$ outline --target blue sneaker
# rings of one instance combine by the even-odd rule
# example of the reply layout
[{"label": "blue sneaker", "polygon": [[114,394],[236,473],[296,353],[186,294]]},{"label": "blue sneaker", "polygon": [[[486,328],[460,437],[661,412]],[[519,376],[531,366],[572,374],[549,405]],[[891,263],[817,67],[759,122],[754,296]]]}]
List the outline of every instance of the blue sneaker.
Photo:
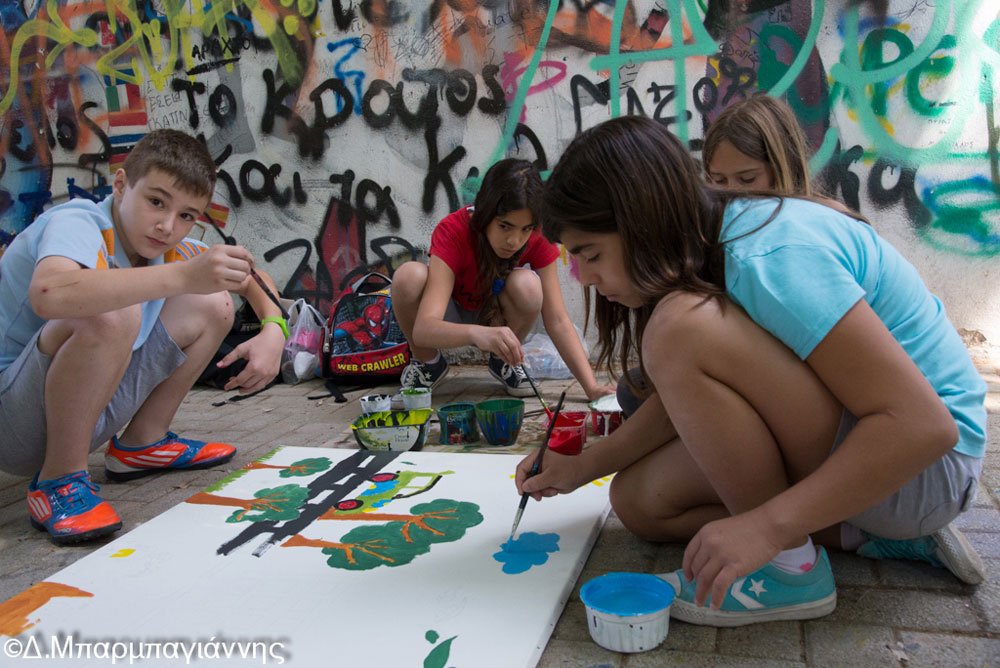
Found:
[{"label": "blue sneaker", "polygon": [[769,564],[735,581],[731,586],[719,610],[694,604],[696,583],[685,579],[682,569],[658,576],[673,586],[677,595],[670,609],[671,617],[693,624],[721,627],[732,627],[761,622],[784,620],[801,620],[822,617],[832,612],[836,606],[836,591],[831,566],[825,550],[818,547],[817,559],[812,569],[800,574],[789,573]]},{"label": "blue sneaker", "polygon": [[867,540],[856,550],[859,556],[876,559],[901,559],[923,561],[938,567],[947,569],[963,582],[974,585],[980,584],[985,579],[985,568],[980,556],[965,536],[950,524],[930,535],[909,540],[895,540],[883,538],[863,532]]},{"label": "blue sneaker", "polygon": [[92,480],[88,472],[81,470],[58,478],[39,481],[37,472],[28,486],[27,503],[32,524],[36,529],[48,532],[52,540],[58,544],[67,544],[95,539],[119,530],[122,525],[121,519],[109,504],[95,494],[100,489]]}]

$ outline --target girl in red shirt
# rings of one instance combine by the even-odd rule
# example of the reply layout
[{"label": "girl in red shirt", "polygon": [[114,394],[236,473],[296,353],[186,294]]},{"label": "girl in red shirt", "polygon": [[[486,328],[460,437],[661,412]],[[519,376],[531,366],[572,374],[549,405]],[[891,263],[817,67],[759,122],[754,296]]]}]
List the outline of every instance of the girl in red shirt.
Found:
[{"label": "girl in red shirt", "polygon": [[429,266],[419,262],[407,262],[394,271],[391,306],[411,348],[413,359],[400,378],[403,388],[435,386],[447,374],[448,364],[439,349],[471,345],[489,353],[489,370],[512,396],[530,396],[533,392],[521,366],[525,358],[521,345],[541,312],[546,331],[590,400],[613,391],[613,387],[599,385],[564,304],[554,261],[560,255],[557,248],[542,237],[529,205],[542,187],[536,168],[526,160],[504,159],[487,170],[473,207],[461,208],[442,219],[431,235]]}]

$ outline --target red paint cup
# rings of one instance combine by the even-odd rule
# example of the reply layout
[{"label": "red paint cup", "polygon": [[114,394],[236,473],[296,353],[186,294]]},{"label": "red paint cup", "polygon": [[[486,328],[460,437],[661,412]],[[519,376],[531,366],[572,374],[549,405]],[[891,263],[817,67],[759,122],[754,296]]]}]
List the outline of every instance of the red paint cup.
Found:
[{"label": "red paint cup", "polygon": [[588,412],[584,411],[568,411],[559,414],[553,427],[549,440],[549,448],[555,452],[567,455],[579,455],[586,441],[587,429],[586,423]]}]

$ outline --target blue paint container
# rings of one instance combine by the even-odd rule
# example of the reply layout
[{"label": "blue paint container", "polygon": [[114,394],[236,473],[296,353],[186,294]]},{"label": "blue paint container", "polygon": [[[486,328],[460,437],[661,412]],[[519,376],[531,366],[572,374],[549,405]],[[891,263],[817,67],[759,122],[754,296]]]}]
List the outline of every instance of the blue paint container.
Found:
[{"label": "blue paint container", "polygon": [[464,444],[477,442],[479,438],[479,432],[475,412],[475,405],[467,402],[457,402],[440,406],[437,411],[440,428],[440,444]]},{"label": "blue paint container", "polygon": [[650,574],[613,572],[594,578],[583,585],[580,592],[581,599],[586,607],[588,626],[592,639],[601,646],[612,651],[630,653],[648,651],[660,645],[667,638],[669,627],[669,609],[675,596],[673,587],[658,577]]},{"label": "blue paint container", "polygon": [[515,399],[494,399],[476,403],[475,410],[477,421],[486,441],[492,445],[509,445],[516,442],[524,417],[524,401]]}]

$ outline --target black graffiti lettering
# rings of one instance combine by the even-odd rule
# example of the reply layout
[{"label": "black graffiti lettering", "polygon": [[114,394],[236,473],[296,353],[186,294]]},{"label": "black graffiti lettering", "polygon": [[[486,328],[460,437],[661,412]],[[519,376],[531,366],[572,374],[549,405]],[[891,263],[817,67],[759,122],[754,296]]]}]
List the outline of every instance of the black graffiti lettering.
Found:
[{"label": "black graffiti lettering", "polygon": [[466,155],[466,149],[460,146],[456,148],[442,160],[439,160],[439,153],[437,143],[437,134],[441,124],[440,119],[435,118],[426,125],[425,136],[428,152],[428,167],[424,182],[424,190],[422,200],[422,208],[427,214],[434,210],[436,199],[436,192],[439,184],[444,188],[448,199],[449,210],[454,210],[458,208],[459,203],[455,186],[450,174],[451,168]]},{"label": "black graffiti lettering", "polygon": [[263,75],[265,86],[265,104],[262,115],[261,124],[262,132],[269,134],[273,131],[275,116],[290,122],[294,115],[292,111],[284,101],[293,94],[294,90],[288,83],[283,81],[279,88],[275,88],[275,80],[274,71],[265,68]]},{"label": "black graffiti lettering", "polygon": [[476,104],[477,86],[475,78],[471,73],[463,69],[459,69],[448,73],[446,77],[445,96],[451,110],[459,116],[466,116]]},{"label": "black graffiti lettering", "polygon": [[595,103],[602,105],[608,104],[610,96],[606,89],[602,90],[600,86],[592,82],[580,73],[572,77],[570,83],[571,98],[573,103],[575,127],[577,136],[582,132],[582,119],[581,108],[584,102],[581,96],[581,89],[589,98],[587,104]]},{"label": "black graffiti lettering", "polygon": [[335,23],[339,31],[346,31],[355,19],[355,11],[353,5],[353,0],[348,0],[348,7],[346,10],[343,8],[341,0],[332,0],[332,8]]},{"label": "black graffiti lettering", "polygon": [[722,101],[723,106],[727,105],[734,96],[739,95],[742,100],[753,94],[753,87],[756,82],[756,74],[752,67],[741,67],[731,59],[724,57],[719,59],[719,72],[733,82],[728,86]]},{"label": "black graffiti lettering", "polygon": [[860,210],[860,201],[859,197],[860,181],[858,176],[849,169],[851,164],[861,159],[863,152],[863,147],[857,144],[846,151],[842,151],[839,141],[835,151],[821,175],[821,183],[825,184],[825,188],[832,196],[836,197],[839,191],[840,199],[850,208],[856,211]]},{"label": "black graffiti lettering", "polygon": [[[867,186],[869,195],[873,204],[877,209],[882,210],[892,206],[901,201],[913,226],[918,229],[925,227],[930,223],[932,217],[930,212],[920,199],[916,191],[915,181],[916,169],[912,167],[903,167],[884,158],[879,158],[874,165],[869,174]],[[896,182],[892,187],[886,188],[884,184],[887,170],[890,176],[897,175]]]},{"label": "black graffiti lettering", "polygon": [[197,128],[199,123],[199,116],[197,106],[195,102],[195,94],[201,95],[205,93],[206,89],[206,85],[202,82],[175,78],[171,82],[173,92],[183,92],[186,94],[189,106],[189,123],[191,128]]},{"label": "black graffiti lettering", "polygon": [[398,117],[405,128],[411,130],[416,130],[424,127],[425,123],[437,118],[438,108],[438,102],[434,88],[430,87],[421,99],[416,112],[411,112],[406,105],[403,93],[404,81],[399,81],[396,86],[396,108]]},{"label": "black graffiti lettering", "polygon": [[636,92],[633,88],[629,87],[626,93],[626,98],[627,102],[626,113],[628,115],[636,115],[647,116],[641,100]]},{"label": "black graffiti lettering", "polygon": [[60,113],[56,121],[56,130],[55,134],[59,145],[65,150],[72,151],[76,149],[79,137],[78,128],[75,118],[65,113]]},{"label": "black graffiti lettering", "polygon": [[[344,123],[352,115],[353,105],[353,96],[341,79],[331,78],[325,81],[310,93],[310,100],[314,102],[315,116],[314,123],[310,133],[311,139],[309,148],[304,144],[300,144],[300,154],[304,156],[309,155],[317,159],[321,157],[326,147],[326,130],[336,127]],[[332,116],[327,116],[322,97],[328,90],[339,100],[340,106],[339,110]]]},{"label": "black graffiti lettering", "polygon": [[215,124],[219,127],[228,127],[236,120],[237,114],[237,102],[235,96],[229,87],[224,84],[220,84],[212,93],[209,98],[209,114]]},{"label": "black graffiti lettering", "polygon": [[338,199],[342,204],[337,207],[337,222],[340,227],[347,229],[350,225],[354,214],[353,209],[350,205],[350,195],[352,190],[355,174],[352,170],[346,170],[343,174],[337,175],[331,175],[329,178],[330,183],[334,185],[340,185],[340,195]]},{"label": "black graffiti lettering", "polygon": [[226,186],[228,194],[227,198],[234,208],[238,208],[242,203],[242,196],[232,176],[225,170],[217,170],[217,180]]},{"label": "black graffiti lettering", "polygon": [[514,133],[513,138],[518,147],[518,151],[520,151],[518,137],[525,137],[533,147],[536,157],[533,163],[539,171],[543,171],[548,170],[546,154],[542,145],[539,139],[532,129],[525,124],[519,123]]},{"label": "black graffiti lettering", "polygon": [[98,108],[98,103],[91,101],[86,101],[81,104],[79,108],[78,114],[81,124],[85,125],[99,140],[102,148],[99,153],[82,153],[78,159],[78,164],[81,168],[90,169],[99,163],[104,163],[109,160],[111,148],[109,139],[100,126],[87,116],[86,112],[91,109]]},{"label": "black graffiti lettering", "polygon": [[[368,179],[363,179],[358,185],[355,196],[355,210],[359,221],[365,224],[378,222],[384,214],[388,217],[389,226],[393,229],[399,229],[401,225],[400,217],[391,196],[391,188],[387,186],[383,188],[373,181]],[[369,195],[373,199],[373,203],[369,206]]]},{"label": "black graffiti lettering", "polygon": [[693,100],[695,108],[699,113],[703,115],[714,109],[718,102],[718,89],[714,81],[708,77],[702,77],[696,84],[693,89]]},{"label": "black graffiti lettering", "polygon": [[9,153],[22,162],[28,163],[32,162],[36,154],[36,149],[33,141],[31,141],[30,133],[28,133],[28,138],[25,146],[22,146],[22,142],[25,142],[25,133],[21,133],[25,126],[24,122],[20,117],[16,117],[9,121],[10,141],[7,147]]},{"label": "black graffiti lettering", "polygon": [[506,110],[506,103],[503,89],[497,78],[500,69],[498,65],[494,64],[488,64],[483,67],[482,74],[484,84],[489,92],[489,97],[484,97],[479,100],[477,105],[480,111],[485,114],[494,115],[498,115]]},{"label": "black graffiti lettering", "polygon": [[[396,105],[395,88],[387,81],[380,79],[375,79],[369,86],[362,99],[362,117],[370,127],[377,129],[388,127],[396,117]],[[386,94],[388,100],[384,111],[380,113],[375,111],[373,107],[373,100],[382,93]]]},{"label": "black graffiti lettering", "polygon": [[[305,203],[305,192],[302,188],[301,179],[297,172],[293,173],[293,186],[287,186],[279,191],[277,181],[282,169],[281,165],[273,164],[269,167],[256,160],[248,160],[242,166],[240,172],[240,187],[243,193],[252,202],[262,202],[269,199],[275,204],[281,207],[287,206],[290,202],[294,193],[297,203]],[[261,183],[258,187],[251,183],[251,178],[257,175]]]}]

